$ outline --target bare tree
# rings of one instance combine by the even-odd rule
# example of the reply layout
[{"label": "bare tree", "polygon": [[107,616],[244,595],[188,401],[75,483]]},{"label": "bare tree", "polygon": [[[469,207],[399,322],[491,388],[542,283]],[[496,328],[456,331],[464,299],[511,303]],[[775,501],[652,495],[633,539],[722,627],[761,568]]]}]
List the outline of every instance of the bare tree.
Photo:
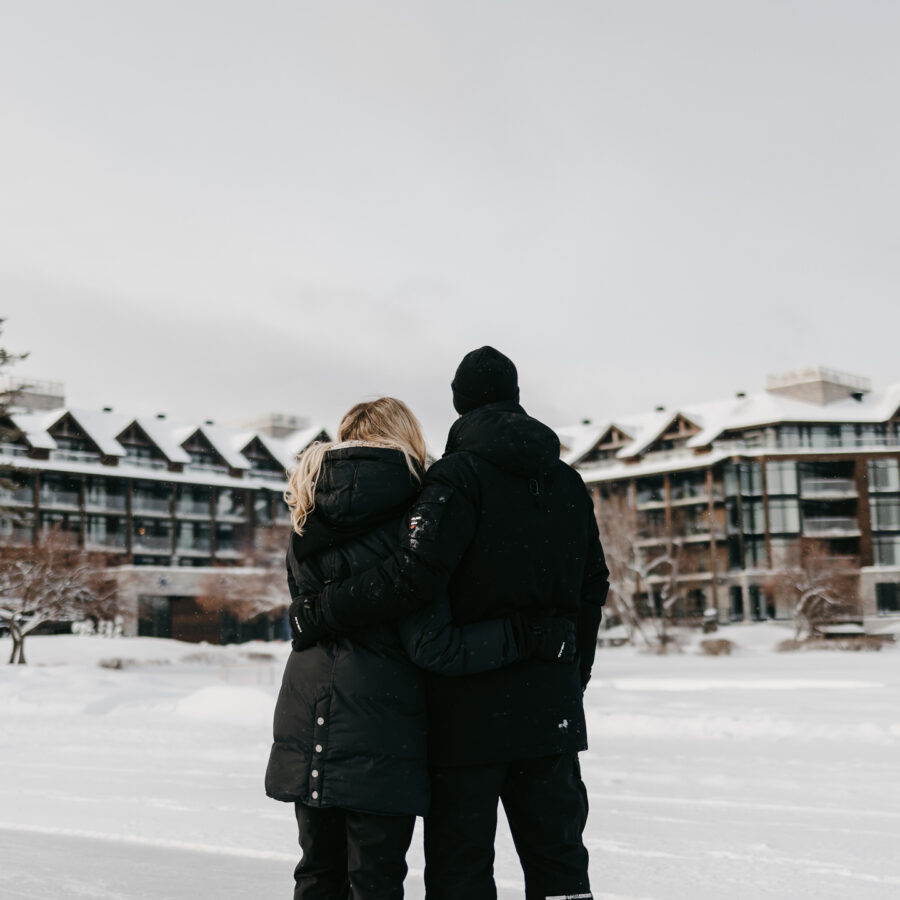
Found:
[{"label": "bare tree", "polygon": [[256,530],[255,545],[244,552],[247,565],[239,568],[223,568],[205,578],[201,595],[197,597],[197,605],[208,611],[229,611],[242,621],[251,621],[263,615],[268,616],[285,610],[290,604],[285,571],[286,532],[282,526]]},{"label": "bare tree", "polygon": [[[620,493],[600,501],[597,513],[598,526],[610,574],[610,604],[627,629],[632,640],[637,634],[648,648],[652,643],[642,623],[649,621],[654,633],[657,646],[664,649],[668,643],[668,627],[675,605],[682,595],[681,577],[689,568],[683,537],[674,529],[648,535],[641,526],[638,513]],[[650,601],[646,610],[640,610],[638,599],[645,590]],[[654,591],[659,600],[658,604],[653,600]]]},{"label": "bare tree", "polygon": [[855,583],[858,571],[858,561],[854,558],[833,555],[827,543],[808,539],[801,539],[789,546],[782,566],[770,576],[765,585],[766,592],[775,599],[782,599],[792,610],[796,638],[812,635],[822,626],[851,611],[855,597]]},{"label": "bare tree", "polygon": [[78,621],[90,617],[100,619],[111,618],[116,612],[115,591],[112,583],[103,578],[103,557],[94,557],[74,545],[70,535],[52,529],[41,535],[37,543],[20,546],[0,546],[0,621],[8,627],[13,645],[9,663],[25,664],[24,644],[26,637],[41,625],[70,621]]}]

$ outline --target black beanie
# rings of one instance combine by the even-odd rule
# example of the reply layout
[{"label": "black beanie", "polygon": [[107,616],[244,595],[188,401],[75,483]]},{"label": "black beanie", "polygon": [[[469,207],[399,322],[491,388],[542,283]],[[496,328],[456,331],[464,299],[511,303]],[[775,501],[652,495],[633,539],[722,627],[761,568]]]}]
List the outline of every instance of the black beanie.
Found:
[{"label": "black beanie", "polygon": [[453,404],[458,413],[463,414],[487,404],[503,401],[518,402],[519,392],[516,367],[510,359],[492,347],[484,346],[467,354],[458,366],[451,386],[453,393]]}]

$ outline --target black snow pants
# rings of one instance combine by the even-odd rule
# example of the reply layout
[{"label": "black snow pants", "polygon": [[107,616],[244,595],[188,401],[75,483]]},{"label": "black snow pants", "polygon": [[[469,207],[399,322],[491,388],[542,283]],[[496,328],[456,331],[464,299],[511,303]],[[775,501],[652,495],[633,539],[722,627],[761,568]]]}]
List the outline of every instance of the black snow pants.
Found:
[{"label": "black snow pants", "polygon": [[298,802],[295,806],[302,857],[294,872],[295,883],[294,900],[398,900],[403,897],[403,882],[407,873],[405,857],[411,841],[415,822],[414,815],[391,816],[350,811],[338,808],[314,808]]},{"label": "black snow pants", "polygon": [[425,880],[427,900],[495,900],[497,895],[493,877],[494,849],[498,801],[502,801],[524,874],[527,900],[591,899],[588,872],[588,854],[581,839],[588,811],[587,796],[575,753],[535,759],[465,767],[443,767],[432,770],[432,797],[430,811],[425,821]]}]

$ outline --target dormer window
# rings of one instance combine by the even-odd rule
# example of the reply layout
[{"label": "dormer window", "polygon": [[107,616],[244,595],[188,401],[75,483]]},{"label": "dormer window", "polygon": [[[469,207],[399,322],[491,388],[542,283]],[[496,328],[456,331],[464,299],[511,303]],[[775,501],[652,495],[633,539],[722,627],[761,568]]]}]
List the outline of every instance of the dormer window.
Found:
[{"label": "dormer window", "polygon": [[74,461],[99,461],[101,456],[100,449],[79,425],[71,415],[67,413],[48,429],[48,433],[52,436],[56,444],[57,449],[52,452],[52,459]]},{"label": "dormer window", "polygon": [[137,423],[133,423],[116,438],[126,452],[126,461],[130,464],[146,468],[159,469],[167,469],[168,462],[165,456]]},{"label": "dormer window", "polygon": [[197,470],[211,471],[228,475],[229,469],[227,463],[199,429],[180,445],[187,452],[191,459],[190,468]]}]

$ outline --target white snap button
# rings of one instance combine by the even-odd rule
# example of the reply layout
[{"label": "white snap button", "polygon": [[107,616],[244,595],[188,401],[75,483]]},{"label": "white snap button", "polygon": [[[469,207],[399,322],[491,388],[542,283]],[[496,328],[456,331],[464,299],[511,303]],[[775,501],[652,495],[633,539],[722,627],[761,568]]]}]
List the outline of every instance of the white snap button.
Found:
[{"label": "white snap button", "polygon": [[311,773],[312,778],[317,778],[319,774],[318,770],[317,769],[313,769]]},{"label": "white snap button", "polygon": [[320,743],[315,746],[315,750],[317,753],[321,753],[323,749],[323,747]]},{"label": "white snap button", "polygon": [[318,717],[316,721],[319,726],[324,725],[325,721],[323,717]]},{"label": "white snap button", "polygon": [[317,791],[313,791],[312,794],[312,798],[314,799],[318,799],[318,795],[319,796]]}]

